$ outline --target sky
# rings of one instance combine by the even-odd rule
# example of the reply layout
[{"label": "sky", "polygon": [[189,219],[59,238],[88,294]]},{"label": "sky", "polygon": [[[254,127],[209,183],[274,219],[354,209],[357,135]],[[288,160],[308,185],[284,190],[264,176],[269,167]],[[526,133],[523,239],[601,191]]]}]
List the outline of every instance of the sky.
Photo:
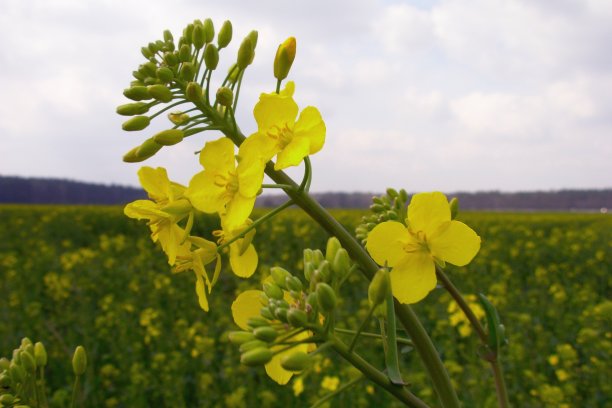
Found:
[{"label": "sky", "polygon": [[[260,33],[254,62],[245,73],[237,115],[239,125],[247,135],[257,129],[251,112],[261,93],[274,91],[272,64],[277,45],[290,35],[297,37],[297,56],[289,77],[296,83],[295,99],[300,107],[317,106],[328,128],[324,149],[313,157],[313,191],[381,191],[388,186],[414,191],[553,190],[568,188],[612,188],[612,0],[450,0],[428,1],[351,0],[277,0],[241,1],[175,0],[1,0],[0,5],[0,175],[62,178],[107,184],[136,185],[139,165],[122,163],[121,156],[156,131],[170,126],[163,117],[144,132],[123,132],[120,125],[126,118],[115,114],[115,106],[128,102],[121,93],[131,80],[131,72],[144,62],[139,47],[162,37],[163,29],[171,29],[177,39],[184,26],[195,19],[212,18],[217,28],[228,18],[234,25],[234,39],[222,56],[213,82],[217,87],[235,58],[241,39],[254,28]],[[201,168],[194,152],[221,135],[209,131],[161,152],[143,164],[167,167],[170,178],[184,184]],[[300,179],[301,168],[289,173]]]}]

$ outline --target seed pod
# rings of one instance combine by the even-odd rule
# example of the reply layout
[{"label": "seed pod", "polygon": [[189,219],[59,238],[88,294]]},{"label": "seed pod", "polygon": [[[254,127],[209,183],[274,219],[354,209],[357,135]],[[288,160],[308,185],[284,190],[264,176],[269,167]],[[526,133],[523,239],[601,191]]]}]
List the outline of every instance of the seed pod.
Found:
[{"label": "seed pod", "polygon": [[286,288],[285,283],[287,278],[291,278],[292,276],[290,272],[281,267],[275,266],[270,269],[270,273],[274,281],[279,287]]},{"label": "seed pod", "polygon": [[131,86],[133,87],[127,88],[123,91],[123,95],[129,99],[136,101],[151,99],[151,96],[149,95],[147,87],[143,86]]},{"label": "seed pod", "polygon": [[205,39],[204,28],[200,25],[195,25],[193,31],[193,44],[196,49],[201,49],[205,43]]},{"label": "seed pod", "polygon": [[167,67],[161,67],[157,69],[156,74],[157,78],[162,82],[164,83],[168,83],[172,81],[174,77],[174,74],[172,70]]},{"label": "seed pod", "polygon": [[230,88],[226,87],[220,87],[217,91],[216,95],[217,101],[221,106],[229,107],[232,105],[233,101],[233,92]]},{"label": "seed pod", "polygon": [[180,78],[186,81],[190,81],[193,80],[196,71],[192,63],[188,62],[185,62],[182,66],[180,72]]},{"label": "seed pod", "polygon": [[234,344],[237,345],[241,345],[245,343],[256,339],[252,332],[242,331],[233,331],[228,334],[229,341]]},{"label": "seed pod", "polygon": [[200,85],[196,82],[190,82],[187,86],[185,91],[186,99],[192,102],[198,102],[202,100],[203,96],[203,91]]},{"label": "seed pod", "polygon": [[150,118],[147,116],[135,116],[125,121],[122,125],[122,129],[125,131],[137,131],[145,129],[150,123]]},{"label": "seed pod", "polygon": [[267,347],[267,343],[260,340],[255,339],[244,343],[239,347],[239,352],[243,353],[250,350],[263,347]]},{"label": "seed pod", "polygon": [[154,141],[159,144],[164,146],[168,146],[176,144],[182,141],[184,137],[184,131],[180,129],[168,129],[160,132],[153,136]]},{"label": "seed pod", "polygon": [[258,339],[267,342],[271,342],[275,340],[277,336],[277,334],[276,330],[269,326],[262,326],[254,329],[253,332],[254,336]]},{"label": "seed pod", "polygon": [[325,312],[330,312],[335,308],[336,304],[336,298],[335,293],[332,287],[325,283],[318,283],[316,287],[316,291],[319,307]]},{"label": "seed pod", "polygon": [[152,85],[148,87],[149,94],[155,99],[162,102],[166,103],[172,101],[173,97],[172,93],[170,89],[164,85]]},{"label": "seed pod", "polygon": [[183,44],[179,49],[178,57],[180,62],[189,62],[191,59],[191,47],[187,44]]},{"label": "seed pod", "polygon": [[237,64],[240,70],[244,70],[252,61],[254,56],[254,48],[251,41],[248,37],[244,39],[239,48],[237,60]]},{"label": "seed pod", "polygon": [[120,115],[127,116],[140,115],[148,112],[149,108],[148,104],[143,102],[137,102],[133,103],[130,103],[118,106],[115,111]]},{"label": "seed pod", "polygon": [[217,41],[219,49],[225,48],[231,41],[233,32],[232,25],[230,21],[226,20],[221,27],[219,31]]},{"label": "seed pod", "polygon": [[369,285],[368,290],[368,298],[370,302],[373,306],[378,305],[384,302],[391,288],[391,286],[388,269],[382,268],[377,271]]},{"label": "seed pod", "polygon": [[271,350],[267,348],[261,347],[246,352],[241,355],[240,362],[245,365],[250,366],[258,366],[263,365],[269,362],[272,358],[273,354]]},{"label": "seed pod", "polygon": [[264,283],[263,286],[263,290],[266,295],[270,298],[276,299],[280,299],[279,300],[283,298],[283,292],[281,288],[277,285],[273,283]]},{"label": "seed pod", "polygon": [[299,327],[303,327],[307,324],[308,318],[306,312],[300,309],[292,308],[287,311],[287,320],[292,326],[297,328]]},{"label": "seed pod", "polygon": [[330,264],[333,263],[337,252],[342,247],[339,241],[336,237],[332,237],[328,239],[326,249],[325,258]]},{"label": "seed pod", "polygon": [[289,355],[282,357],[280,362],[282,367],[288,371],[297,372],[303,371],[305,369],[309,366],[311,360],[309,355],[306,353],[301,351],[297,351]]},{"label": "seed pod", "polygon": [[274,61],[274,75],[278,80],[282,80],[287,77],[293,62],[295,58],[296,52],[296,40],[294,37],[290,37],[278,46],[276,54]]},{"label": "seed pod", "polygon": [[73,371],[75,375],[80,376],[84,374],[87,366],[87,358],[85,350],[83,346],[77,346],[74,353],[73,357],[72,362]]},{"label": "seed pod", "polygon": [[219,61],[219,55],[217,47],[213,43],[208,43],[204,51],[204,58],[205,64],[207,69],[212,70],[216,69]]}]

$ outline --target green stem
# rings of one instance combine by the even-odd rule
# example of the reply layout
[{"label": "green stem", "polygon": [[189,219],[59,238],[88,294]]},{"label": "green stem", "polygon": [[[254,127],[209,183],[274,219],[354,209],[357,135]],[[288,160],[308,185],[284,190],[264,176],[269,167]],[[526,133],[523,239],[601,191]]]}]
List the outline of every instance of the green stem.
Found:
[{"label": "green stem", "polygon": [[79,382],[80,376],[77,375],[74,382],[72,395],[71,404],[71,408],[74,408],[75,406],[78,392]]},{"label": "green stem", "polygon": [[349,346],[349,352],[352,352],[355,346],[358,339],[366,325],[369,321],[373,313],[377,306],[378,305],[371,305],[370,309],[369,309],[366,317],[364,318],[355,334]]},{"label": "green stem", "polygon": [[184,100],[169,105],[164,108],[153,114],[149,117],[151,121],[153,119],[162,113],[176,106],[183,104],[188,103],[188,101]]},{"label": "green stem", "polygon": [[494,375],[498,402],[500,408],[509,408],[510,406],[508,394],[499,357],[498,357],[493,361],[491,363]]},{"label": "green stem", "polygon": [[278,79],[276,84],[276,88],[275,92],[277,95],[280,91],[280,89],[282,81],[281,79]]},{"label": "green stem", "polygon": [[293,189],[293,186],[289,185],[279,184],[262,184],[261,188],[278,189]]},{"label": "green stem", "polygon": [[409,391],[404,387],[393,384],[388,377],[374,367],[365,360],[356,354],[349,351],[346,345],[333,335],[330,335],[330,341],[334,350],[349,362],[369,379],[383,388],[393,395],[399,400],[409,407],[424,408],[428,407],[425,403]]},{"label": "green stem", "polygon": [[[365,337],[374,338],[381,340],[385,340],[384,339],[380,334],[367,332],[361,332],[361,336]],[[398,344],[403,344],[411,346],[413,346],[413,342],[411,340],[399,337],[397,337],[396,340]],[[336,328],[334,330],[339,333],[344,334],[349,334],[353,335],[357,333],[356,331],[352,330]]]},{"label": "green stem", "polygon": [[332,392],[329,393],[321,398],[309,408],[314,408],[318,407],[327,401],[333,398],[364,379],[364,377],[357,377]]}]

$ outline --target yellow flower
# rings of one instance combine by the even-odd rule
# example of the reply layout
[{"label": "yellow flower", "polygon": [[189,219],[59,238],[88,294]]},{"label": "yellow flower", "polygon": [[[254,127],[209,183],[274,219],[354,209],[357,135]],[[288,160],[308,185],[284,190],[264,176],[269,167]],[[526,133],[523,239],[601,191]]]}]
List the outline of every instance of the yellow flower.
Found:
[{"label": "yellow flower", "polygon": [[[229,258],[232,271],[238,276],[244,278],[250,277],[256,270],[258,263],[258,255],[252,243],[252,241],[256,231],[254,229],[246,233],[244,237],[236,240],[229,245]],[[239,234],[253,222],[249,219],[237,228],[232,229],[227,221],[227,217],[222,214],[221,219],[222,230],[213,231],[213,235],[217,237],[220,245],[232,239]]]},{"label": "yellow flower", "polygon": [[177,255],[189,252],[189,244],[185,242],[186,232],[176,224],[186,217],[191,212],[191,206],[188,201],[183,198],[185,187],[177,183],[171,182],[167,175],[166,169],[160,167],[155,169],[150,167],[142,167],[138,173],[140,182],[151,200],[137,200],[127,205],[124,210],[125,215],[131,218],[149,220],[148,224],[152,232],[151,236],[154,242],[160,242],[162,248],[167,255],[169,264],[174,265]]},{"label": "yellow flower", "polygon": [[302,377],[298,377],[293,383],[293,387],[292,385],[294,395],[297,396],[299,396],[304,390],[304,386]]},{"label": "yellow flower", "polygon": [[447,262],[459,266],[463,266],[469,263],[477,253],[480,247],[480,237],[464,223],[451,219],[449,203],[445,195],[439,192],[414,194],[409,206],[406,225],[395,221],[387,221],[376,226],[368,236],[366,247],[373,259],[380,265],[387,265],[393,268],[390,274],[393,294],[401,303],[415,303],[423,299],[436,285],[435,263],[443,264]]},{"label": "yellow flower", "polygon": [[207,142],[200,154],[200,162],[205,169],[192,178],[185,194],[195,208],[206,213],[216,213],[225,214],[228,224],[233,228],[239,227],[246,221],[252,210],[263,180],[264,164],[262,160],[241,161],[236,167],[233,143],[227,138],[223,137],[215,141]]},{"label": "yellow flower", "polygon": [[[260,297],[264,292],[257,290],[248,290],[241,293],[232,304],[231,308],[234,321],[238,326],[244,330],[250,330],[247,324],[248,319],[252,317],[259,316],[259,312],[262,306],[260,302]],[[284,369],[281,365],[281,359],[286,356],[290,355],[297,351],[300,351],[305,353],[309,351],[309,345],[305,343],[274,355],[271,361],[266,364],[265,368],[267,375],[280,385],[284,385],[288,383],[294,373]],[[286,339],[290,341],[297,341],[306,339],[310,335],[306,331]],[[270,348],[273,352],[287,346],[274,346]],[[286,292],[285,293],[286,300],[292,300]]]},{"label": "yellow flower", "polygon": [[[449,319],[452,326],[457,328],[461,337],[467,337],[471,334],[472,330],[471,324],[461,309],[455,301],[451,301],[447,307],[447,311],[449,314]],[[482,307],[478,301],[475,295],[470,294],[465,296],[466,301],[475,315],[479,320],[485,318],[485,313]]]},{"label": "yellow flower", "polygon": [[277,154],[275,169],[280,170],[292,166],[298,166],[304,158],[317,152],[322,148],[325,140],[326,126],[317,108],[311,106],[304,108],[297,119],[299,109],[293,98],[294,88],[294,83],[290,81],[280,93],[261,94],[259,102],[255,105],[254,114],[258,127],[258,131],[247,138],[240,148],[240,157],[248,159],[254,157],[262,157],[265,163]]},{"label": "yellow flower", "polygon": [[334,391],[338,388],[339,382],[339,378],[334,376],[333,377],[329,376],[324,376],[321,386],[322,388],[330,391]]}]

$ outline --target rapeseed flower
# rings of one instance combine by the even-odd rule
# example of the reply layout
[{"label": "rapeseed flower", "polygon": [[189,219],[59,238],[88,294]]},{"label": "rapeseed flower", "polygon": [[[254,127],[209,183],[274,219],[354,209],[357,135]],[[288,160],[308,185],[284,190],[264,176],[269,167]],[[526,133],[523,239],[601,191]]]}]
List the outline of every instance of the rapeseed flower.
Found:
[{"label": "rapeseed flower", "polygon": [[414,194],[410,203],[405,224],[395,221],[387,221],[379,224],[369,233],[366,248],[374,260],[380,265],[386,265],[392,268],[390,275],[393,294],[402,303],[415,303],[423,299],[436,285],[436,263],[442,266],[447,262],[459,266],[463,266],[469,263],[480,249],[480,237],[469,227],[463,223],[452,219],[448,200],[445,195],[439,192]]},{"label": "rapeseed flower", "polygon": [[299,165],[304,158],[317,152],[322,148],[325,140],[326,128],[320,113],[317,108],[310,106],[303,109],[298,119],[299,108],[293,98],[295,86],[291,80],[280,93],[262,94],[254,109],[254,114],[258,127],[258,131],[247,138],[241,146],[239,156],[248,159],[255,157],[261,157],[266,163],[277,154],[277,158],[274,168],[278,170]]},{"label": "rapeseed flower", "polygon": [[[250,277],[256,270],[258,262],[258,255],[252,243],[253,238],[256,232],[254,228],[246,233],[244,237],[236,240],[229,245],[229,258],[232,271],[239,277],[246,278]],[[227,221],[227,216],[221,215],[221,223],[222,229],[213,232],[213,235],[217,238],[220,245],[234,238],[250,225],[253,222],[249,219],[243,224],[237,228],[231,228]]]}]

